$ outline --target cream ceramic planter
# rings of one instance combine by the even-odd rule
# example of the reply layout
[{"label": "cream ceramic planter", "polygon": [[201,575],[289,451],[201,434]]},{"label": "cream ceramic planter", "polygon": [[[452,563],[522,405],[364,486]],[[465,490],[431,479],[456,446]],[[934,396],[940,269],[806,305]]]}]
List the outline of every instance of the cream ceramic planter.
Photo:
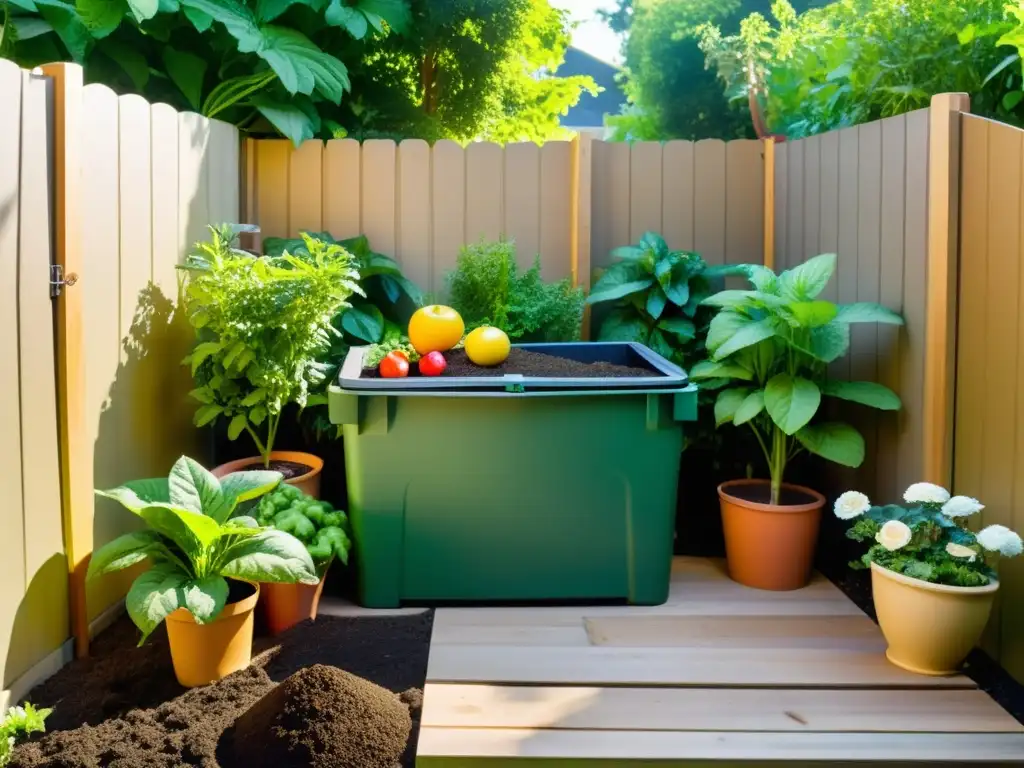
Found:
[{"label": "cream ceramic planter", "polygon": [[960,664],[979,640],[987,622],[999,584],[995,581],[983,587],[957,587],[926,582],[899,574],[872,563],[872,589],[879,625],[888,644],[886,655],[890,662],[904,669],[919,674],[941,676],[956,674]]}]

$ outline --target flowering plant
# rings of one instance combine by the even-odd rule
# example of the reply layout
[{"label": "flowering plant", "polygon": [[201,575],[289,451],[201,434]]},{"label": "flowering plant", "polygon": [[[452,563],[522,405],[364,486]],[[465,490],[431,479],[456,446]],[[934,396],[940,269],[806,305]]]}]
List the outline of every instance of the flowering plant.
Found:
[{"label": "flowering plant", "polygon": [[985,508],[978,500],[967,496],[953,496],[941,486],[923,482],[911,485],[904,494],[905,505],[873,506],[865,494],[855,491],[846,491],[835,501],[834,512],[839,519],[854,521],[846,536],[858,542],[873,542],[861,559],[850,564],[856,568],[868,567],[872,563],[907,576],[929,582],[962,587],[984,586],[995,580],[994,559],[998,554],[1010,557],[1020,555],[1024,547],[1020,536],[1002,525],[991,525],[975,533],[966,527],[966,519]]}]

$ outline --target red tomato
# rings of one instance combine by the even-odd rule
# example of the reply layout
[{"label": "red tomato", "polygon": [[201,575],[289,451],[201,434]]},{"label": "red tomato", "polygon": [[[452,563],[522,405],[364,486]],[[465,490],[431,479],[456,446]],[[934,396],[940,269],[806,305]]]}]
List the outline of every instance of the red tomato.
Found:
[{"label": "red tomato", "polygon": [[391,352],[382,360],[379,366],[379,372],[381,377],[386,378],[398,378],[407,377],[409,370],[409,363],[404,354],[399,352]]},{"label": "red tomato", "polygon": [[446,360],[441,352],[437,351],[433,351],[421,357],[418,365],[420,373],[425,376],[438,376],[442,374],[447,365]]},{"label": "red tomato", "polygon": [[404,359],[408,362],[409,358],[407,353],[403,350],[399,349],[400,350],[394,350],[391,354],[399,356]]}]

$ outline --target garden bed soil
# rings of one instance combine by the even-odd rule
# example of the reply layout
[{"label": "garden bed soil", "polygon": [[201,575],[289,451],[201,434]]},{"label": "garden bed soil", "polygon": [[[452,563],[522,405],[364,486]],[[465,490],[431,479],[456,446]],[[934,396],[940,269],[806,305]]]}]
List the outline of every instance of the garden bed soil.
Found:
[{"label": "garden bed soil", "polygon": [[272,459],[266,468],[260,459],[242,467],[238,471],[266,470],[279,472],[283,475],[284,480],[288,480],[300,477],[313,471],[313,467],[297,462]]},{"label": "garden bed soil", "polygon": [[[444,353],[448,365],[440,377],[489,377],[513,374],[539,378],[599,378],[603,377],[628,378],[658,376],[658,373],[648,368],[626,366],[603,362],[588,363],[544,353],[534,352],[519,348],[512,348],[508,358],[501,364],[488,367],[479,366],[469,360],[465,350],[459,349]],[[365,369],[361,375],[365,378],[380,378],[378,369]],[[409,377],[419,377],[418,364],[409,364]]]},{"label": "garden bed soil", "polygon": [[[399,765],[413,768],[432,619],[430,612],[415,616],[368,618],[322,617],[315,622],[304,622],[274,639],[258,639],[253,665],[219,682],[191,690],[182,689],[175,681],[165,633],[161,628],[142,648],[135,647],[139,633],[125,616],[95,640],[90,658],[75,661],[30,693],[27,699],[40,706],[55,707],[47,723],[48,733],[17,747],[12,765],[27,768],[177,768],[181,766],[236,768],[252,764],[235,754],[234,721],[294,672],[318,665],[330,665],[391,690],[409,710],[413,730]],[[320,707],[352,708],[351,686],[343,687],[335,702],[323,697]],[[274,762],[281,768],[309,766],[310,760],[297,757]],[[375,766],[336,762],[337,768],[379,768]],[[357,685],[361,691],[376,689]]]}]

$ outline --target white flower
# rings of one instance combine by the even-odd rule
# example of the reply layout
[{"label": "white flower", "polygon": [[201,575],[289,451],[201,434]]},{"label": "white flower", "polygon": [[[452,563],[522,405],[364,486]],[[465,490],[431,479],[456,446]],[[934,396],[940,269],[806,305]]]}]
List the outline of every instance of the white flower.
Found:
[{"label": "white flower", "polygon": [[920,503],[943,504],[950,500],[950,493],[943,488],[934,484],[923,482],[919,482],[908,487],[904,494],[904,500],[909,503]]},{"label": "white flower", "polygon": [[969,562],[973,562],[976,558],[977,552],[969,547],[950,542],[946,545],[945,550],[951,556],[959,558],[966,558]]},{"label": "white flower", "polygon": [[960,517],[966,517],[981,511],[985,507],[978,500],[971,497],[963,496],[954,496],[942,506],[941,513],[951,518]]},{"label": "white flower", "polygon": [[903,522],[896,520],[890,520],[884,524],[880,530],[876,535],[876,541],[889,551],[895,551],[905,546],[910,542],[912,535],[911,529]]},{"label": "white flower", "polygon": [[834,507],[835,515],[839,518],[845,520],[849,520],[861,515],[870,508],[870,502],[867,496],[861,492],[853,491],[847,491],[840,495],[836,501]]},{"label": "white flower", "polygon": [[987,550],[999,553],[1008,557],[1020,555],[1024,547],[1020,536],[1006,527],[998,524],[986,527],[976,537],[979,544]]}]

